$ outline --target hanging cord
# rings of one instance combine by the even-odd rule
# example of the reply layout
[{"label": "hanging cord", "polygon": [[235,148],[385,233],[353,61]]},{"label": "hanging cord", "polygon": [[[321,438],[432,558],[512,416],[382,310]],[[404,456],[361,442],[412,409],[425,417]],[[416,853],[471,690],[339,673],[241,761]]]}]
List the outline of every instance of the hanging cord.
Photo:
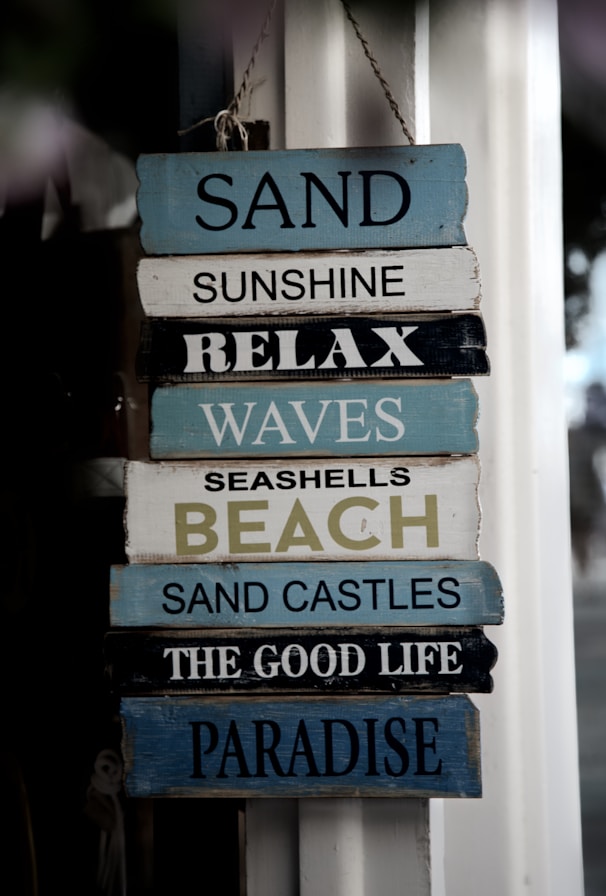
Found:
[{"label": "hanging cord", "polygon": [[111,748],[100,751],[96,759],[87,794],[88,801],[87,814],[98,823],[101,829],[99,848],[97,883],[101,891],[108,896],[126,896],[126,856],[124,818],[119,796],[122,786],[122,776],[123,766],[120,758]]},{"label": "hanging cord", "polygon": [[228,142],[236,129],[241,140],[243,150],[248,151],[248,132],[239,117],[241,103],[250,87],[250,79],[260,48],[270,32],[269,28],[277,0],[270,0],[268,10],[258,38],[253,48],[250,60],[244,74],[240,88],[226,109],[219,111],[216,116],[203,119],[188,128],[178,131],[179,136],[183,136],[205,123],[213,120],[216,133],[216,146],[219,151],[228,151]]},{"label": "hanging cord", "polygon": [[349,4],[346,0],[341,0],[343,7],[348,18],[354,29],[355,33],[363,47],[366,56],[370,63],[374,73],[378,79],[382,87],[389,104],[405,135],[411,145],[414,145],[415,141],[407,126],[398,106],[397,102],[376,60],[370,50],[368,43],[361,31],[360,27],[352,13]]}]

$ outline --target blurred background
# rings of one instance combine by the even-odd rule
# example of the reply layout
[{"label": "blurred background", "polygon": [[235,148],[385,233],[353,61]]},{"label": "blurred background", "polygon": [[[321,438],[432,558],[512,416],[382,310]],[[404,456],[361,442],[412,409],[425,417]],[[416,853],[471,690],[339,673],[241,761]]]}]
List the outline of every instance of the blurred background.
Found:
[{"label": "blurred background", "polygon": [[569,434],[571,531],[574,562],[574,607],[582,819],[586,896],[606,895],[606,658],[606,3],[596,0],[560,0],[559,10],[562,87],[562,112],[565,316],[567,348],[564,364]]},{"label": "blurred background", "polygon": [[[8,822],[4,866],[22,869],[20,826],[36,838],[37,881],[16,878],[14,895],[49,892],[57,883],[63,895],[99,893],[94,874],[101,821],[90,798],[89,780],[98,750],[119,743],[115,706],[103,679],[103,634],[108,627],[108,566],[123,561],[121,464],[124,458],[147,457],[147,392],[136,380],[134,364],[141,315],[135,281],[138,246],[134,163],[140,152],[178,152],[179,100],[176,3],[162,0],[3,0],[0,12],[0,292],[3,308],[5,374],[2,509],[4,528],[0,612],[7,644],[2,654],[6,732],[2,745],[0,818]],[[586,896],[606,895],[606,0],[559,0],[562,94],[563,308],[567,345],[562,359],[569,430],[571,543],[574,557],[574,598],[581,792]],[[212,864],[213,833],[232,824],[236,843],[239,806],[215,806],[214,824],[206,824],[207,861]],[[169,838],[174,821],[167,806],[155,821],[155,836]],[[237,892],[237,856],[230,890],[223,859],[217,874],[227,892]],[[138,885],[141,893],[152,891],[142,863]],[[226,71],[222,95],[231,97],[234,88]],[[148,819],[143,810],[135,825],[144,830]],[[156,878],[170,877],[158,862]],[[196,830],[204,830],[205,819],[196,818]]]}]

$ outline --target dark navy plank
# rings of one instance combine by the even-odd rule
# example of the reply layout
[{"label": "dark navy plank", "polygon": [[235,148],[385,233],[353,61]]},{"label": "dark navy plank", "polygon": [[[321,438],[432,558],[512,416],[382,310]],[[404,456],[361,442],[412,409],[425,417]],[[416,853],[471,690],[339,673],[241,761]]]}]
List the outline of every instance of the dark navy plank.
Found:
[{"label": "dark navy plank", "polygon": [[504,614],[502,586],[494,567],[484,561],[414,562],[358,562],[310,562],[294,567],[289,563],[199,564],[136,564],[113,566],[110,573],[110,618],[112,627],[176,628],[217,627],[363,625],[477,625],[502,623]]},{"label": "dark navy plank", "polygon": [[458,246],[466,243],[463,222],[467,207],[466,164],[464,150],[457,144],[428,146],[167,154],[139,156],[136,167],[140,185],[136,199],[142,223],[140,238],[144,251],[151,255],[298,250]]},{"label": "dark navy plank", "polygon": [[122,751],[125,764],[125,789],[128,797],[196,797],[219,796],[258,797],[345,797],[368,796],[399,797],[481,797],[480,725],[478,711],[465,695],[443,697],[401,697],[364,699],[350,697],[272,701],[253,697],[238,699],[197,698],[192,696],[123,698],[120,708],[123,725]]},{"label": "dark navy plank", "polygon": [[137,373],[141,381],[202,382],[217,380],[256,380],[361,377],[420,377],[485,375],[489,373],[485,330],[481,314],[399,316],[398,315],[338,318],[284,318],[199,321],[193,320],[155,319],[143,322],[137,365]]},{"label": "dark navy plank", "polygon": [[455,379],[436,382],[428,381],[379,383],[375,381],[266,384],[262,386],[221,384],[160,386],[154,390],[151,402],[150,454],[152,458],[234,458],[243,457],[395,455],[400,454],[466,454],[476,452],[478,447],[476,424],[478,409],[477,395],[470,379]]},{"label": "dark navy plank", "polygon": [[106,664],[113,690],[123,695],[164,694],[236,694],[242,692],[273,695],[322,693],[413,693],[436,694],[475,692],[490,693],[494,687],[490,671],[498,658],[496,649],[479,628],[347,628],[337,629],[225,629],[217,630],[109,632],[104,639]]}]

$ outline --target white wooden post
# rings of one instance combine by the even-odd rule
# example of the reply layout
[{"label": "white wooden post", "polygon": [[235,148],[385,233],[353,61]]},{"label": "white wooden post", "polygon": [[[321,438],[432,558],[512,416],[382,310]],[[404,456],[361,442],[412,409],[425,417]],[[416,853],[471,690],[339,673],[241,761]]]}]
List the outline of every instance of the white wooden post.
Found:
[{"label": "white wooden post", "polygon": [[[428,800],[367,799],[324,799],[247,801],[247,896],[363,896],[394,896],[401,893],[429,896],[430,888]],[[251,119],[270,117],[271,149],[342,146],[401,145],[407,142],[338,0],[323,0],[312,5],[304,0],[286,0],[283,39],[283,75],[279,66],[282,55],[277,47],[281,22],[276,23],[255,64],[254,87],[248,111]],[[351,6],[392,90],[409,128],[415,133],[415,103],[424,108],[416,127],[416,141],[427,143],[428,105],[420,102],[419,92],[427,88],[428,24],[426,4],[390,6],[388,16],[364,3]],[[250,54],[250,46],[238,39],[234,65],[234,81],[237,86]],[[416,75],[415,58],[419,59],[420,76]],[[421,22],[415,36],[415,17]],[[283,109],[277,97],[282,89]],[[291,862],[299,862],[294,875]]]},{"label": "white wooden post", "polygon": [[468,157],[469,207],[465,231],[480,260],[483,286],[482,309],[487,329],[492,375],[479,384],[482,529],[479,552],[500,571],[505,593],[505,624],[490,633],[499,650],[494,694],[473,699],[481,713],[484,795],[482,801],[445,801],[443,807],[445,862],[443,870],[446,896],[490,893],[499,896],[578,896],[583,893],[578,776],[566,433],[562,376],[564,345],[559,66],[556,3],[547,0],[432,0],[430,20],[431,142],[461,142]]},{"label": "white wooden post", "polygon": [[[413,13],[410,5],[353,4],[354,9],[418,143],[461,142],[467,154],[470,201],[465,232],[479,256],[492,376],[479,383],[482,526],[480,556],[494,564],[504,582],[506,623],[490,635],[500,649],[493,694],[473,697],[481,712],[484,797],[480,800],[431,800],[432,873],[430,882],[427,801],[356,800],[248,801],[248,896],[319,896],[344,894],[462,896],[488,892],[497,896],[581,896],[583,891],[578,777],[566,438],[562,381],[563,339],[562,252],[557,7],[553,0],[419,0]],[[249,117],[271,119],[272,148],[402,143],[403,137],[337,0],[286,0],[284,28],[278,22],[257,61]],[[237,86],[250,54],[250,45],[237,44],[233,78]]]}]

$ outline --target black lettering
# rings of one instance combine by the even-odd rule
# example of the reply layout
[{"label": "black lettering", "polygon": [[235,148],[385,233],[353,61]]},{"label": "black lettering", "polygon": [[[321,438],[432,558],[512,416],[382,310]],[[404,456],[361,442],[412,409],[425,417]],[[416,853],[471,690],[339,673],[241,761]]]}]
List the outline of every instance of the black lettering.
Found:
[{"label": "black lettering", "polygon": [[[298,776],[294,769],[295,761],[297,756],[302,756],[306,759],[308,768],[306,775],[308,777],[314,776],[319,777],[320,773],[314,756],[311,743],[304,720],[300,719],[298,724],[292,751],[290,764],[286,775],[291,777]],[[298,748],[301,743],[301,749]]]},{"label": "black lettering", "polygon": [[284,490],[289,490],[297,486],[295,471],[281,470],[276,474],[276,488]]},{"label": "black lettering", "polygon": [[[411,197],[410,188],[406,180],[396,172],[379,170],[372,170],[370,171],[360,171],[363,183],[363,218],[359,226],[383,226],[393,224],[400,220],[407,212],[410,206]],[[401,202],[400,207],[396,213],[390,218],[382,220],[373,220],[372,213],[371,179],[377,176],[391,177],[399,184],[401,192]]]},{"label": "black lettering", "polygon": [[375,298],[376,294],[376,270],[373,265],[371,269],[371,285],[369,285],[355,266],[351,270],[351,291],[353,299],[357,297],[356,282],[357,281],[361,282],[369,295]]},{"label": "black lettering", "polygon": [[384,730],[385,740],[388,746],[397,754],[401,761],[399,770],[394,770],[386,756],[384,759],[384,766],[387,774],[393,777],[400,777],[406,774],[409,766],[409,757],[408,752],[403,742],[397,739],[392,729],[394,723],[399,723],[402,730],[402,735],[405,735],[406,730],[405,719],[398,717],[393,717],[387,720]]},{"label": "black lettering", "polygon": [[250,487],[250,490],[253,491],[261,487],[273,490],[275,487],[271,480],[270,476],[264,471],[259,471],[256,475]]},{"label": "black lettering", "polygon": [[216,602],[217,612],[221,613],[221,604],[222,600],[226,602],[232,611],[238,613],[239,599],[238,597],[239,587],[237,582],[234,583],[234,594],[233,599],[226,590],[218,581],[216,584]]},{"label": "black lettering", "polygon": [[317,277],[313,267],[310,271],[310,299],[316,299],[316,286],[325,286],[329,287],[329,298],[333,299],[335,294],[334,283],[334,268],[328,268],[328,279],[322,280]]},{"label": "black lettering", "polygon": [[394,583],[393,579],[388,579],[389,601],[389,608],[399,610],[408,609],[408,605],[406,603],[400,604],[396,603],[396,600],[394,590]]},{"label": "black lettering", "polygon": [[333,611],[336,610],[336,607],[326,583],[323,579],[319,581],[311,606],[313,612],[320,603],[327,603]]},{"label": "black lettering", "polygon": [[[189,603],[187,613],[191,614],[195,606],[199,605],[203,605],[211,615],[214,612],[212,606],[204,589],[202,583],[196,583],[192,596]],[[202,594],[202,599],[198,599],[198,594]]]},{"label": "black lettering", "polygon": [[288,610],[292,612],[303,612],[308,606],[308,601],[304,601],[301,606],[294,606],[290,601],[290,589],[294,586],[299,586],[306,591],[307,587],[303,582],[297,581],[291,581],[285,585],[283,592],[283,601]]},{"label": "black lettering", "polygon": [[248,490],[247,477],[247,472],[241,471],[233,471],[228,473],[228,487],[230,491],[244,491]]},{"label": "black lettering", "polygon": [[310,473],[305,472],[305,470],[300,470],[299,475],[299,481],[301,489],[306,487],[307,482],[313,482],[315,487],[319,488],[321,484],[320,477],[320,470],[315,470]]},{"label": "black lettering", "polygon": [[339,206],[335,198],[329,191],[325,184],[312,172],[300,172],[305,181],[306,213],[306,220],[301,227],[310,228],[316,227],[312,219],[312,203],[311,199],[312,193],[311,188],[312,184],[316,187],[340,220],[344,227],[348,228],[348,203],[347,180],[351,172],[338,172],[342,180],[342,192],[341,205]]},{"label": "black lettering", "polygon": [[283,288],[281,291],[281,296],[288,300],[297,300],[303,298],[305,295],[305,287],[303,283],[299,282],[294,282],[289,278],[296,275],[302,280],[304,276],[303,272],[297,269],[287,269],[282,276],[282,283],[287,286],[292,286],[296,290],[295,294],[288,294]]},{"label": "black lettering", "polygon": [[[218,731],[214,723],[208,722],[190,722],[192,729],[193,767],[192,778],[204,778],[206,777],[202,770],[202,755],[207,755],[215,750],[218,743]],[[209,745],[202,753],[201,749],[201,737],[200,730],[203,725],[209,731]]]},{"label": "black lettering", "polygon": [[221,286],[223,298],[229,302],[240,302],[246,296],[246,277],[244,271],[240,272],[240,294],[236,296],[232,296],[228,294],[228,287],[227,274],[224,270],[221,275]]},{"label": "black lettering", "polygon": [[[246,613],[259,613],[265,610],[268,604],[268,590],[265,585],[259,582],[244,582],[244,607]],[[254,589],[259,589],[261,593],[260,604],[256,605],[253,605],[251,597],[251,591]]]},{"label": "black lettering", "polygon": [[[259,210],[278,210],[282,217],[282,221],[281,228],[294,228],[295,226],[291,220],[284,200],[275,181],[269,173],[265,172],[261,178],[252,200],[247,217],[241,229],[255,229],[255,225],[252,223],[254,214]],[[273,195],[275,203],[261,204],[259,201],[261,194],[266,186],[267,186]]]},{"label": "black lettering", "polygon": [[230,216],[227,222],[221,225],[212,225],[206,222],[201,216],[197,215],[195,217],[196,222],[203,228],[208,230],[219,231],[227,229],[233,225],[237,219],[238,214],[237,207],[232,201],[224,197],[214,196],[206,191],[206,185],[209,180],[215,178],[223,181],[231,186],[233,182],[231,177],[227,175],[218,173],[208,175],[201,179],[198,185],[197,192],[200,199],[204,202],[215,205],[221,206],[229,210]]},{"label": "black lettering", "polygon": [[450,583],[457,587],[459,586],[459,582],[453,577],[446,577],[438,580],[438,590],[443,594],[449,595],[455,599],[451,602],[446,602],[439,598],[437,599],[438,604],[444,608],[451,609],[459,606],[461,599],[459,593],[444,587],[444,583]]},{"label": "black lettering", "polygon": [[367,483],[363,481],[356,481],[355,476],[355,470],[349,468],[347,472],[348,486],[351,488],[359,488],[366,487]]},{"label": "black lettering", "polygon": [[405,486],[409,484],[411,481],[408,468],[398,468],[391,469],[390,474],[390,485],[396,485]]},{"label": "black lettering", "polygon": [[211,472],[206,474],[204,478],[205,484],[205,489],[208,491],[222,491],[225,487],[223,473],[219,472]]},{"label": "black lettering", "polygon": [[417,770],[414,775],[442,775],[442,760],[440,759],[435,769],[429,771],[425,765],[425,750],[430,749],[435,755],[436,751],[436,740],[435,736],[429,741],[424,741],[424,727],[426,723],[433,725],[434,731],[438,733],[439,729],[438,719],[434,717],[413,719],[415,726],[415,730],[417,761]]},{"label": "black lettering", "polygon": [[363,719],[367,727],[367,771],[365,772],[365,776],[379,776],[379,772],[377,768],[376,759],[376,747],[375,732],[377,720],[376,718]]},{"label": "black lettering", "polygon": [[177,583],[167,583],[164,587],[162,592],[165,598],[174,602],[178,605],[175,607],[170,607],[165,603],[161,604],[164,611],[170,614],[180,614],[185,608],[185,600],[181,597],[170,593],[169,589],[173,588],[183,593],[184,590],[182,586]]},{"label": "black lettering", "polygon": [[[276,748],[280,741],[281,735],[280,725],[277,722],[269,720],[253,721],[255,729],[256,759],[256,777],[267,777],[265,770],[264,756],[267,755],[274,771],[280,777],[284,777],[285,773],[280,764],[276,752]],[[271,741],[267,746],[265,743],[264,730],[268,728],[271,732]]]},{"label": "black lettering", "polygon": [[[328,777],[344,776],[350,773],[356,765],[359,757],[359,738],[354,725],[350,721],[343,719],[326,719],[321,721],[324,727],[325,739],[325,770],[324,775]],[[333,727],[339,725],[344,727],[347,733],[349,740],[349,758],[344,767],[339,771],[335,766]],[[343,750],[343,759],[345,756],[345,750]]]},{"label": "black lettering", "polygon": [[[247,766],[244,752],[236,722],[233,718],[230,722],[220,767],[217,778],[226,778],[228,775],[225,770],[228,758],[234,758],[237,760],[239,769],[237,777],[241,778],[252,777]],[[230,744],[234,746],[230,751]]]},{"label": "black lettering", "polygon": [[194,285],[200,289],[206,290],[210,293],[210,297],[204,298],[195,292],[192,294],[195,300],[200,303],[209,303],[214,301],[217,296],[217,291],[215,287],[201,281],[201,277],[208,277],[213,283],[216,278],[212,273],[200,272],[194,276]]},{"label": "black lettering", "polygon": [[431,583],[433,578],[429,577],[429,578],[411,578],[412,594],[412,605],[413,609],[429,609],[433,608],[433,602],[427,603],[419,603],[417,599],[420,595],[427,596],[432,594],[431,590],[421,590],[417,588],[417,583]]},{"label": "black lettering", "polygon": [[350,585],[354,588],[359,589],[359,583],[354,580],[345,580],[341,582],[340,581],[338,589],[340,594],[344,597],[352,599],[352,605],[350,606],[340,599],[338,602],[339,607],[343,610],[348,611],[353,611],[359,609],[361,605],[361,599],[359,593],[347,590],[346,586]]},{"label": "black lettering", "polygon": [[372,580],[362,580],[364,584],[370,584],[372,587],[372,606],[373,610],[376,610],[378,606],[376,585],[385,583],[386,579],[374,579]]},{"label": "black lettering", "polygon": [[[370,469],[369,483],[371,487],[377,486],[378,487],[386,487],[389,483],[385,482],[377,481],[377,471],[373,468]],[[392,482],[391,482],[391,484],[397,484]]]},{"label": "black lettering", "polygon": [[276,274],[275,270],[270,271],[271,284],[268,286],[257,271],[252,271],[251,277],[252,301],[257,301],[257,284],[259,284],[264,290],[266,294],[272,301],[276,301]]},{"label": "black lettering", "polygon": [[384,297],[399,296],[405,296],[406,294],[404,290],[400,292],[396,291],[392,292],[388,290],[388,284],[397,282],[402,283],[402,277],[396,277],[392,278],[388,277],[387,272],[391,270],[404,270],[404,265],[392,265],[390,266],[384,266],[381,268],[382,280],[382,293]]}]

